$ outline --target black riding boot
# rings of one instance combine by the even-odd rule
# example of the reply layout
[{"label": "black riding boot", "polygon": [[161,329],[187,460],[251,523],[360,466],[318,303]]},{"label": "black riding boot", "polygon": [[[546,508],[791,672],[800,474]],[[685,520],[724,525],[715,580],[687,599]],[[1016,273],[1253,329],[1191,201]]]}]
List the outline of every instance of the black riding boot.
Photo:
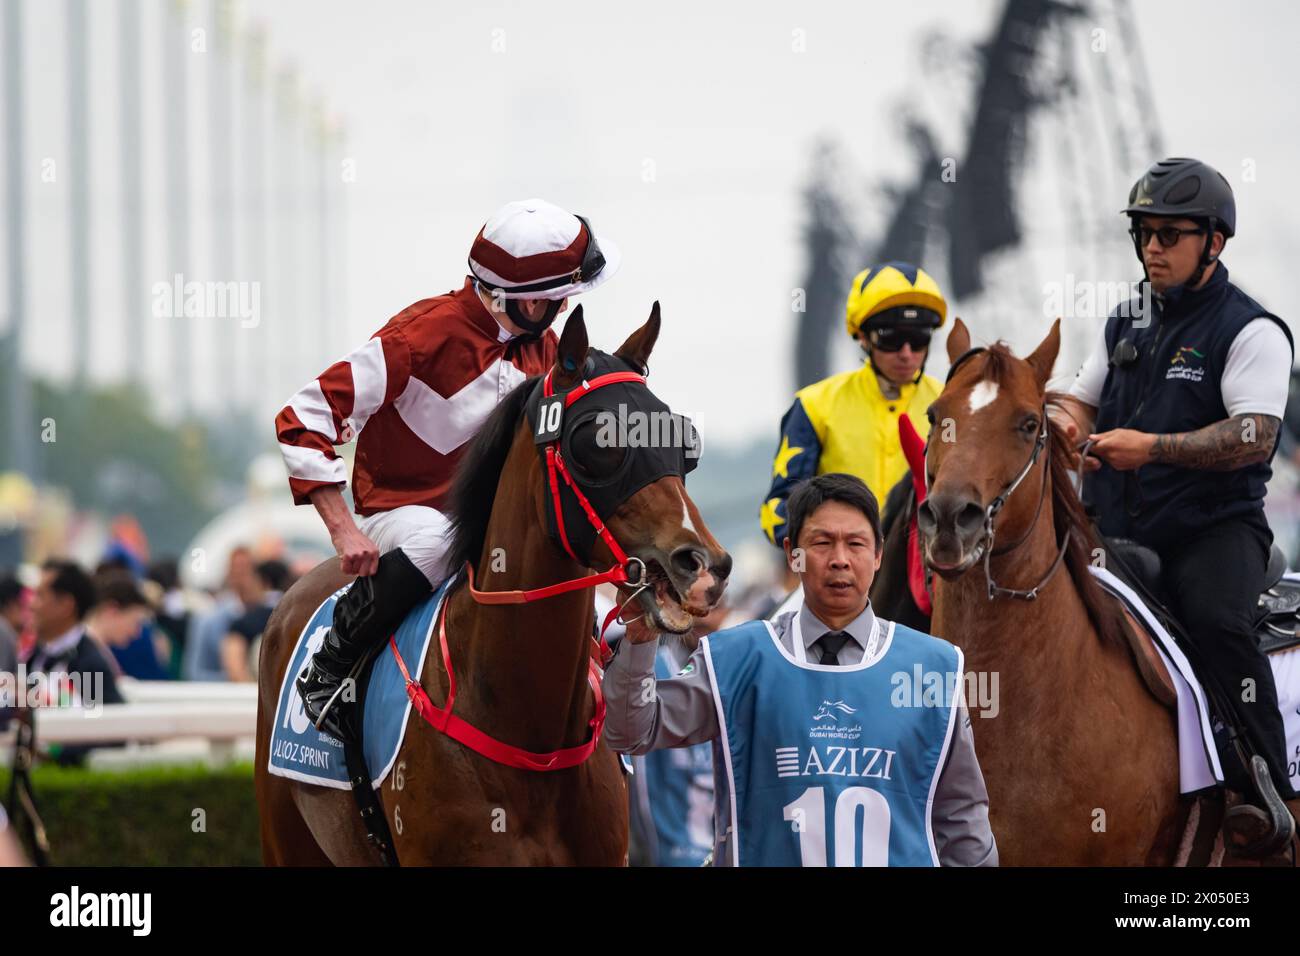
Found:
[{"label": "black riding boot", "polygon": [[356,679],[355,669],[366,653],[388,639],[415,605],[430,594],[430,582],[400,548],[381,555],[376,573],[371,576],[359,577],[336,603],[332,626],[306,669],[295,681],[307,715],[318,728],[341,739],[352,734],[348,718],[352,709],[346,705],[357,701],[356,688],[345,683],[349,678]]}]

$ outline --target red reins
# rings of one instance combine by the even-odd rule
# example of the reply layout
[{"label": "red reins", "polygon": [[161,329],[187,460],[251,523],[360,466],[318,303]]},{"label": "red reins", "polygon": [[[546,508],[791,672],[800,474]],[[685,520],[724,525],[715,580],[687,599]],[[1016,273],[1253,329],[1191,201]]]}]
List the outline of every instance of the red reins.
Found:
[{"label": "red reins", "polygon": [[432,727],[495,762],[529,771],[546,771],[564,769],[579,765],[589,758],[598,745],[606,714],[606,706],[601,687],[601,670],[592,658],[588,658],[588,681],[595,697],[595,714],[589,722],[593,734],[585,744],[544,753],[536,753],[504,743],[479,730],[453,713],[456,691],[456,684],[446,636],[447,599],[444,599],[439,627],[439,641],[449,683],[446,704],[442,709],[434,705],[420,682],[412,678],[393,638],[389,638],[391,649],[406,683],[406,693],[416,710]]}]

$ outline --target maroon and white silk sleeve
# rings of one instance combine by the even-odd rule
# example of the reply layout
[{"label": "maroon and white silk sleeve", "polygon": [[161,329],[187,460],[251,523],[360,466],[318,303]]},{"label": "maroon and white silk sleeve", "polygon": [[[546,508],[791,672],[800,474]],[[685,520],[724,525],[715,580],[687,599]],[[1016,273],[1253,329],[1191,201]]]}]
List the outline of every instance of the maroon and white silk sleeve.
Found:
[{"label": "maroon and white silk sleeve", "polygon": [[333,448],[351,441],[362,431],[368,419],[405,390],[410,374],[410,351],[402,334],[387,327],[294,394],[276,417],[277,440],[287,468],[295,505],[310,503],[310,492],[330,484],[341,488],[347,483],[347,467]]}]

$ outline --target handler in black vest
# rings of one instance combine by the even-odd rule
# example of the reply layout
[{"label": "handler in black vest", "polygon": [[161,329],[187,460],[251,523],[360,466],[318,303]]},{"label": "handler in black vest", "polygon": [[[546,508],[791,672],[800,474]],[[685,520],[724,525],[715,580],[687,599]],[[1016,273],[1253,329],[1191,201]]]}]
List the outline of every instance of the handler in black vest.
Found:
[{"label": "handler in black vest", "polygon": [[1254,639],[1252,626],[1273,538],[1262,511],[1295,350],[1287,325],[1232,284],[1220,256],[1236,225],[1234,196],[1226,179],[1210,166],[1188,158],[1157,161],[1132,188],[1127,209],[1135,249],[1145,269],[1144,295],[1114,311],[1099,343],[1054,414],[1073,442],[1093,438],[1085,494],[1104,535],[1130,538],[1160,553],[1166,588],[1195,647],[1230,700],[1252,748],[1268,765],[1252,767],[1253,786],[1262,809],[1244,809],[1256,852],[1267,855],[1290,843],[1296,825],[1282,800],[1295,797],[1288,775],[1284,730],[1270,666]]}]

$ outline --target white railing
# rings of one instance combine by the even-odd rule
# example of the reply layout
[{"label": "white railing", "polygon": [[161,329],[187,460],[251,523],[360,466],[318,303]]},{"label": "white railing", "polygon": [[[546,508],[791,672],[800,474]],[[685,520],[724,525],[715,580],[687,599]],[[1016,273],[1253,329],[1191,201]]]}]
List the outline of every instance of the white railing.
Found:
[{"label": "white railing", "polygon": [[[190,745],[172,749],[182,753],[208,752],[228,757],[239,743],[243,751],[256,732],[257,688],[255,684],[195,683],[165,681],[149,682],[122,678],[118,684],[127,703],[102,705],[96,708],[41,708],[36,715],[36,734],[38,745],[88,745],[122,742],[151,745],[183,741]],[[0,750],[11,751],[13,743],[13,730],[0,735]]]},{"label": "white railing", "polygon": [[123,741],[158,742],[183,738],[199,738],[211,741],[231,741],[255,735],[256,705],[243,702],[168,702],[111,704],[92,709],[68,708],[41,708],[36,715],[37,744],[81,745]]},{"label": "white railing", "polygon": [[252,683],[164,681],[142,681],[120,676],[117,681],[117,686],[129,703],[186,702],[244,702],[251,703],[255,711],[257,698],[257,685]]}]

